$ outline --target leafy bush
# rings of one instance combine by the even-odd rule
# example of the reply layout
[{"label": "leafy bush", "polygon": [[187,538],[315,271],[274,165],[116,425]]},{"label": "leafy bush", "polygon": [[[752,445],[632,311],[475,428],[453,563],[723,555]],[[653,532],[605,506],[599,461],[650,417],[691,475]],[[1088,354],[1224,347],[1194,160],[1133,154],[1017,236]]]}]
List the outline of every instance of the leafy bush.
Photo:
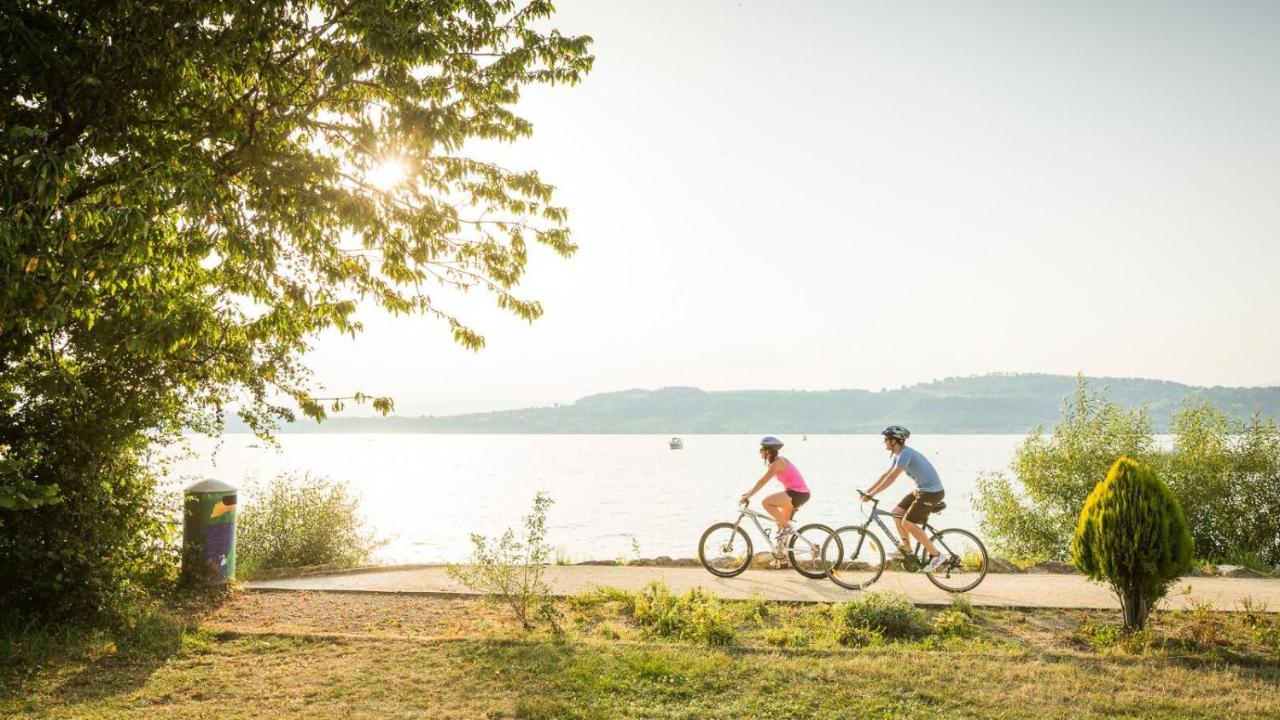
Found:
[{"label": "leafy bush", "polygon": [[1154,603],[1163,597],[1172,581],[1191,568],[1192,542],[1180,504],[1152,469],[1124,456],[1116,461],[1105,479],[1097,485],[1084,504],[1072,543],[1072,556],[1075,565],[1090,578],[1108,582],[1121,602],[1126,629],[1141,630]]},{"label": "leafy bush", "polygon": [[973,618],[974,610],[971,600],[966,595],[959,593],[951,593],[951,610],[960,613],[969,618]]},{"label": "leafy bush", "polygon": [[[1188,400],[1173,415],[1174,450],[1160,451],[1144,409],[1124,409],[1091,390],[1086,380],[1080,378],[1074,398],[1064,405],[1061,419],[1048,437],[1038,428],[1019,446],[1009,472],[984,473],[979,479],[975,502],[984,530],[994,549],[1005,556],[1028,560],[1067,560],[1080,506],[1117,457],[1124,456],[1155,466],[1183,507],[1198,556],[1212,562],[1230,562],[1266,567],[1280,564],[1280,492],[1280,426],[1255,417],[1246,422],[1236,421],[1207,401]],[[1238,562],[1253,557],[1253,563]]]},{"label": "leafy bush", "polygon": [[1067,560],[1070,541],[1083,501],[1119,455],[1147,458],[1157,451],[1149,421],[1144,410],[1127,410],[1090,391],[1086,381],[1080,377],[1073,401],[1064,405],[1060,422],[1047,437],[1037,427],[1017,450],[1011,468],[1013,478],[1003,473],[986,473],[979,478],[974,503],[982,518],[982,527],[997,553],[1026,560]]},{"label": "leafy bush", "polygon": [[539,618],[558,631],[557,613],[550,598],[550,588],[543,579],[543,572],[553,551],[546,541],[546,514],[553,501],[546,493],[539,492],[535,496],[531,513],[524,518],[524,536],[522,540],[516,538],[514,530],[508,529],[498,539],[491,539],[472,533],[473,550],[467,566],[452,565],[447,569],[448,575],[469,588],[484,593],[507,607],[525,630],[532,630]]},{"label": "leafy bush", "polygon": [[1280,469],[1280,429],[1273,420],[1264,421],[1256,416],[1244,422],[1234,420],[1207,401],[1186,403],[1174,418],[1174,452],[1157,458],[1159,469],[1183,507],[1194,541],[1197,556],[1220,562],[1248,565],[1260,570],[1280,564]]},{"label": "leafy bush", "polygon": [[278,476],[264,486],[250,486],[244,493],[248,498],[238,516],[236,545],[238,569],[246,576],[261,570],[315,566],[349,567],[368,562],[376,549],[385,543],[364,530],[359,511],[359,501],[345,483],[333,481],[326,477],[305,474]]},{"label": "leafy bush", "polygon": [[732,615],[717,597],[696,587],[681,596],[672,595],[665,584],[654,581],[637,594],[634,611],[634,619],[651,635],[689,640],[712,645],[730,645],[737,641],[737,632],[732,620]]},{"label": "leafy bush", "polygon": [[978,635],[978,627],[967,614],[956,610],[945,610],[938,613],[934,618],[931,627],[934,634],[943,637],[969,638]]},{"label": "leafy bush", "polygon": [[[176,580],[180,542],[176,506],[157,494],[156,468],[147,452],[147,439],[127,432],[128,419],[115,417],[87,400],[70,407],[27,407],[23,427],[0,427],[0,486],[10,483],[5,470],[20,466],[14,476],[56,481],[57,501],[33,507],[9,507],[0,503],[0,623],[19,620],[24,624],[75,622],[120,624],[150,597],[170,590]],[[6,457],[5,440],[14,440],[14,432],[33,435],[17,444],[25,455],[20,458]],[[0,380],[0,405],[5,401],[4,380]],[[9,419],[0,411],[0,426]]]},{"label": "leafy bush", "polygon": [[926,623],[925,614],[905,597],[891,593],[868,593],[841,606],[839,616],[844,625],[851,628],[860,628],[887,638],[914,638],[925,634]]}]

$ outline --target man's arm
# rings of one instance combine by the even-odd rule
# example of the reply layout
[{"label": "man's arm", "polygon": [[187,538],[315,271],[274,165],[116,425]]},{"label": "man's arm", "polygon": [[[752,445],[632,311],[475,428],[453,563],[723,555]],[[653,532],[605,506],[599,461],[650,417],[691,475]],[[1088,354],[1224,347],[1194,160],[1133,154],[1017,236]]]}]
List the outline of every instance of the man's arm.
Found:
[{"label": "man's arm", "polygon": [[891,485],[902,472],[903,468],[895,466],[887,471],[874,483],[872,487],[866,491],[866,494],[873,497],[881,491]]}]

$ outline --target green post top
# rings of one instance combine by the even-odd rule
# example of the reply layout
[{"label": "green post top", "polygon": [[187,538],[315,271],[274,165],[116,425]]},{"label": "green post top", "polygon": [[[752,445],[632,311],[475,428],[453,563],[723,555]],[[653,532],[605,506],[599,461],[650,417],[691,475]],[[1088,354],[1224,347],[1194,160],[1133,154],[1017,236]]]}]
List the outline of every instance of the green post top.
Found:
[{"label": "green post top", "polygon": [[214,479],[206,478],[185,488],[185,493],[193,493],[198,494],[224,492],[233,492],[237,489],[230,484]]}]

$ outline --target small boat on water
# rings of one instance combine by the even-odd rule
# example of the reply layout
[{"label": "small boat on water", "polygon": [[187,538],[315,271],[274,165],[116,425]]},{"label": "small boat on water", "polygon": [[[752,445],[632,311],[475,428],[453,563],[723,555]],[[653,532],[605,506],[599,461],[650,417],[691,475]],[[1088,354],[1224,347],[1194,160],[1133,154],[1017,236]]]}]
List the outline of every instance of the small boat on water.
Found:
[{"label": "small boat on water", "polygon": [[675,450],[683,448],[683,442],[681,438],[677,437],[672,437],[669,443],[670,449]]},{"label": "small boat on water", "polygon": [[803,434],[805,435],[802,435],[802,441],[807,441],[807,434]]}]

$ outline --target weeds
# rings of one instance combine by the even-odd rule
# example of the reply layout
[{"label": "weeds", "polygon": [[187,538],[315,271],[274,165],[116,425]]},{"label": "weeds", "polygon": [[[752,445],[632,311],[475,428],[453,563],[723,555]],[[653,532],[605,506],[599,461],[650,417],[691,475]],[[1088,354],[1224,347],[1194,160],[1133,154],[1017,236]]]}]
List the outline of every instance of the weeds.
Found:
[{"label": "weeds", "polygon": [[551,600],[549,587],[542,576],[552,550],[546,543],[546,513],[553,501],[547,494],[540,492],[535,496],[531,513],[524,518],[524,538],[517,540],[514,530],[509,529],[498,538],[492,540],[477,534],[472,535],[473,550],[468,566],[449,566],[447,575],[466,586],[483,593],[506,606],[525,631],[533,629],[539,620],[545,623],[555,632],[560,632],[558,613]]},{"label": "weeds", "polygon": [[847,627],[854,628],[862,628],[887,638],[918,638],[926,633],[925,614],[905,597],[890,593],[869,593],[859,598],[848,602],[841,606],[840,618]]},{"label": "weeds", "polygon": [[680,596],[673,595],[665,585],[659,582],[652,582],[635,597],[634,618],[648,635],[689,640],[711,645],[733,645],[737,639],[737,631],[730,614],[718,597],[695,588]]}]

